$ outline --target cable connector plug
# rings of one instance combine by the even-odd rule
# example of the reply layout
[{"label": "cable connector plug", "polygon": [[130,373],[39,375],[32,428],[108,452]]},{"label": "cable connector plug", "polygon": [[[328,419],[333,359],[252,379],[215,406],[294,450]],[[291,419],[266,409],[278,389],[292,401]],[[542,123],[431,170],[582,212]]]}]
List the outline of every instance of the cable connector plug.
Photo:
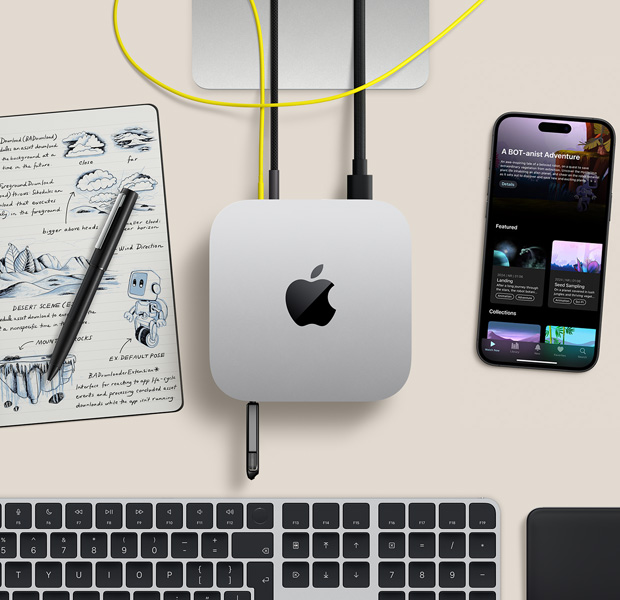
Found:
[{"label": "cable connector plug", "polygon": [[[347,176],[347,199],[352,200],[373,200],[373,176],[367,173],[366,158],[361,161],[354,159],[353,162],[353,174]],[[364,164],[359,165],[360,161]]]}]

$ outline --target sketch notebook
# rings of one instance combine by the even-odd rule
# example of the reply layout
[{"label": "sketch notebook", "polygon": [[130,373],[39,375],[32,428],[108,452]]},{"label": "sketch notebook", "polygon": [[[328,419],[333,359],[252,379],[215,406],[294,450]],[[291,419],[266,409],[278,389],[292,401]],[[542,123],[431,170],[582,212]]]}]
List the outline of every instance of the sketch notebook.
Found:
[{"label": "sketch notebook", "polygon": [[[167,412],[182,408],[182,394],[158,117],[155,106],[141,105],[0,118],[0,426]],[[49,358],[71,304],[85,274],[97,237],[121,188],[134,189],[140,196],[78,337],[57,376],[47,381]]]}]

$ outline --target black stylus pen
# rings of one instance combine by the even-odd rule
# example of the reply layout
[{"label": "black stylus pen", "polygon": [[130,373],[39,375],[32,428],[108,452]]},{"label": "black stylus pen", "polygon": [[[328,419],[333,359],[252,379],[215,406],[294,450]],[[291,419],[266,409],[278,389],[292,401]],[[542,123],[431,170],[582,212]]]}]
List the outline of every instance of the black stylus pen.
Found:
[{"label": "black stylus pen", "polygon": [[259,471],[259,405],[255,402],[250,402],[247,404],[246,429],[246,470],[247,476],[251,481],[258,475]]},{"label": "black stylus pen", "polygon": [[138,197],[137,193],[127,188],[123,188],[117,197],[98,239],[88,269],[65,321],[50,360],[47,379],[52,380],[62,366],[66,357],[75,341],[105,272],[108,267]]}]

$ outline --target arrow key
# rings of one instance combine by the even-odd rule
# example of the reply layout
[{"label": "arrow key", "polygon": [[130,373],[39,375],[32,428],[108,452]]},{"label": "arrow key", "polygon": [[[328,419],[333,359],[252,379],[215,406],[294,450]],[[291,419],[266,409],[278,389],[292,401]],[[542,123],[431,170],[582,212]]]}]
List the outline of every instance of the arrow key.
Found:
[{"label": "arrow key", "polygon": [[370,555],[370,541],[368,533],[345,533],[343,537],[343,557],[349,559],[367,559]]},{"label": "arrow key", "polygon": [[368,563],[344,563],[343,568],[343,584],[345,588],[368,588],[370,581],[370,567]]}]

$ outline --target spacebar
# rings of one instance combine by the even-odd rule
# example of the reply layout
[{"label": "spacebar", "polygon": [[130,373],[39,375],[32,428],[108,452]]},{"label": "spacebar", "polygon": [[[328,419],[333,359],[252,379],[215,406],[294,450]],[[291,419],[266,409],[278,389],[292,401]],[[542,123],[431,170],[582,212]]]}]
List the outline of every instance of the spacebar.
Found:
[{"label": "spacebar", "polygon": [[254,600],[274,600],[274,586],[273,582],[274,574],[274,570],[273,563],[267,562],[252,562],[247,564],[247,575],[248,587],[254,588]]}]

